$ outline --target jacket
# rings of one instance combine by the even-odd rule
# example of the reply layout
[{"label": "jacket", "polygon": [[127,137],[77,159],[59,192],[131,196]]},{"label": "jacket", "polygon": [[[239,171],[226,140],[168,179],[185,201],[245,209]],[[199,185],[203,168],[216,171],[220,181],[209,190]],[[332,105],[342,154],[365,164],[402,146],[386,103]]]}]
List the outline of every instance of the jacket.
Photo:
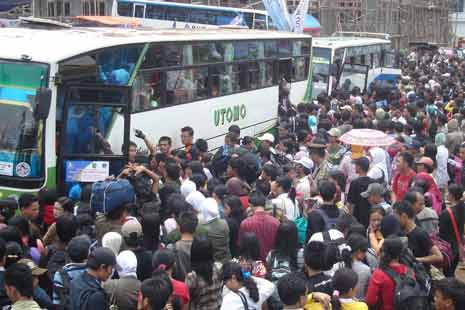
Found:
[{"label": "jacket", "polygon": [[141,282],[134,277],[126,277],[115,280],[110,280],[105,282],[103,286],[110,300],[110,303],[114,303],[118,306],[118,310],[131,310],[137,308],[137,304],[138,292],[140,288]]},{"label": "jacket", "polygon": [[225,262],[231,259],[231,255],[229,245],[229,228],[226,221],[222,219],[215,218],[209,222],[203,225],[206,231],[205,235],[211,240],[213,246],[214,256],[215,261]]},{"label": "jacket", "polygon": [[11,310],[41,310],[41,309],[37,303],[33,300],[24,300],[22,301],[18,301],[14,304],[12,305]]},{"label": "jacket", "polygon": [[72,310],[107,310],[108,308],[107,297],[105,292],[100,283],[97,279],[93,277],[86,271],[77,278],[71,281],[70,293],[71,305]]},{"label": "jacket", "polygon": [[[394,280],[389,277],[382,269],[376,269],[373,273],[370,279],[365,299],[365,302],[371,307],[378,306],[378,310],[393,310],[394,298],[395,284]],[[400,264],[390,264],[389,267],[393,269],[397,273],[400,275],[406,274],[408,269],[406,265]]]},{"label": "jacket", "polygon": [[111,221],[107,219],[105,215],[101,214],[98,214],[96,218],[95,224],[96,234],[96,239],[100,242],[105,234],[109,232],[116,232],[121,234],[121,230],[122,224],[118,221]]}]

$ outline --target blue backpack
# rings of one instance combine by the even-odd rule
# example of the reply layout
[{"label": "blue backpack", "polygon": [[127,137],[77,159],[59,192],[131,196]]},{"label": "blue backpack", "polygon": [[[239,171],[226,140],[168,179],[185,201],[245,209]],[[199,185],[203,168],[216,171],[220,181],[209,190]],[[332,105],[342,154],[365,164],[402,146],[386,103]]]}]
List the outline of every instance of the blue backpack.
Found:
[{"label": "blue backpack", "polygon": [[91,208],[96,212],[102,213],[106,214],[118,208],[127,203],[135,203],[135,192],[133,187],[128,180],[124,179],[117,179],[115,180],[111,180],[101,181],[94,183],[92,187],[91,200]]}]

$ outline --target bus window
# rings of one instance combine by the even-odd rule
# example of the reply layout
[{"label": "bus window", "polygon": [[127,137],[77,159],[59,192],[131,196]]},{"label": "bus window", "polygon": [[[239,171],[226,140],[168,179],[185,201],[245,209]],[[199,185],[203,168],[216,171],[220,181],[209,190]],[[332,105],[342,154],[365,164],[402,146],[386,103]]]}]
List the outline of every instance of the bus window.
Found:
[{"label": "bus window", "polygon": [[154,70],[141,70],[138,74],[132,86],[132,112],[140,112],[149,110],[157,108],[161,106],[161,72]]},{"label": "bus window", "polygon": [[163,8],[163,7],[151,4],[148,4],[146,8],[146,13],[145,17],[151,19],[155,19],[164,20],[165,18],[165,8]]},{"label": "bus window", "polygon": [[278,43],[278,47],[279,57],[290,57],[291,55],[291,48],[292,50],[291,41],[289,40],[279,40]]},{"label": "bus window", "polygon": [[233,12],[222,12],[217,16],[216,21],[216,25],[229,25],[232,21],[237,15]]},{"label": "bus window", "polygon": [[265,57],[268,58],[274,58],[278,57],[278,50],[277,41],[272,40],[268,40],[266,41],[265,42]]},{"label": "bus window", "polygon": [[152,44],[146,53],[143,61],[141,67],[142,69],[151,68],[155,68],[162,67],[163,65],[163,46],[159,45]]},{"label": "bus window", "polygon": [[214,97],[227,95],[232,93],[232,87],[231,74],[227,74],[230,68],[229,67],[227,71],[225,65],[219,65],[211,68],[210,74],[212,78],[211,96]]},{"label": "bus window", "polygon": [[380,67],[380,55],[379,53],[375,53],[371,55],[373,55],[373,68],[377,68]]},{"label": "bus window", "polygon": [[298,81],[305,80],[306,78],[306,59],[309,57],[295,57],[293,60],[293,81]]},{"label": "bus window", "polygon": [[313,67],[312,71],[313,75],[313,82],[328,83],[330,71],[329,70],[331,51],[329,48],[318,48],[314,47],[313,50],[313,59],[312,57]]},{"label": "bus window", "polygon": [[188,10],[184,8],[172,7],[167,7],[166,10],[166,19],[180,22],[186,22],[188,19]]},{"label": "bus window", "polygon": [[166,88],[166,105],[174,105],[194,100],[196,97],[197,87],[192,68],[187,70],[175,70],[166,72],[167,77]]},{"label": "bus window", "polygon": [[304,55],[310,55],[311,53],[311,41],[309,40],[302,40],[301,51],[303,56]]},{"label": "bus window", "polygon": [[256,89],[260,87],[260,68],[258,63],[254,62],[253,63],[249,63],[248,69],[249,73],[249,89]]},{"label": "bus window", "polygon": [[185,61],[184,59],[183,46],[181,45],[167,45],[163,47],[163,50],[165,54],[165,61],[167,66],[176,66],[183,65]]},{"label": "bus window", "polygon": [[193,80],[195,81],[196,85],[195,84],[196,91],[194,99],[196,100],[203,99],[209,97],[208,80],[208,68],[206,67],[200,67],[202,68],[198,68],[192,69],[193,73]]},{"label": "bus window", "polygon": [[189,22],[203,24],[210,24],[209,22],[208,15],[208,11],[204,10],[196,9],[192,9],[189,16]]},{"label": "bus window", "polygon": [[234,60],[239,60],[254,59],[263,58],[264,54],[264,51],[263,42],[259,41],[238,41],[233,43],[234,47]]},{"label": "bus window", "polygon": [[[272,61],[264,61],[260,62],[260,74],[263,75],[262,80],[262,87],[267,87],[271,86],[275,84],[274,71],[274,62]],[[262,72],[262,68],[263,66],[263,70]]]},{"label": "bus window", "polygon": [[123,125],[116,124],[113,122],[124,122],[124,117],[114,117],[122,112],[124,108],[107,106],[99,104],[88,104],[88,102],[84,105],[78,103],[83,101],[81,98],[70,98],[70,104],[67,111],[67,118],[64,123],[66,124],[64,134],[64,141],[70,142],[64,145],[66,154],[103,154],[122,155],[122,145],[110,145],[108,140],[111,135],[112,128],[122,128]]},{"label": "bus window", "polygon": [[292,55],[295,56],[301,56],[302,54],[302,41],[300,40],[294,40],[296,41],[292,41]]},{"label": "bus window", "polygon": [[255,15],[253,28],[256,29],[266,29],[266,15],[256,14]]},{"label": "bus window", "polygon": [[[252,13],[242,13],[243,17],[243,25],[247,26],[250,29],[252,29],[254,24],[253,19],[254,21],[254,17]],[[238,12],[237,14],[239,14]]]},{"label": "bus window", "polygon": [[202,44],[197,44],[192,46],[193,58],[193,64],[203,64],[213,62],[217,62],[222,60],[222,56],[218,51],[214,43],[200,43]]},{"label": "bus window", "polygon": [[137,18],[144,18],[145,5],[135,4],[134,11],[134,17]]},{"label": "bus window", "polygon": [[231,81],[232,91],[237,92],[248,89],[247,88],[248,79],[247,64],[243,63],[244,64],[240,64],[226,65],[226,74],[230,76]]}]

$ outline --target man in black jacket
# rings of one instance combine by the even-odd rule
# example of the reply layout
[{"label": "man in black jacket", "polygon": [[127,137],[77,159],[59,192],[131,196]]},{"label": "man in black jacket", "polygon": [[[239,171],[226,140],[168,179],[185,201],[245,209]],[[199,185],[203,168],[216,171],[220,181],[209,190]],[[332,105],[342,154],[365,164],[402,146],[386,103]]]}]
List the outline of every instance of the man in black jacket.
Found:
[{"label": "man in black jacket", "polygon": [[96,249],[89,255],[87,263],[87,271],[83,272],[79,277],[71,282],[70,293],[71,304],[73,310],[92,310],[96,309],[103,310],[109,308],[106,295],[101,283],[107,280],[112,274],[113,268],[116,264],[116,258],[114,254],[110,249],[101,247]]}]

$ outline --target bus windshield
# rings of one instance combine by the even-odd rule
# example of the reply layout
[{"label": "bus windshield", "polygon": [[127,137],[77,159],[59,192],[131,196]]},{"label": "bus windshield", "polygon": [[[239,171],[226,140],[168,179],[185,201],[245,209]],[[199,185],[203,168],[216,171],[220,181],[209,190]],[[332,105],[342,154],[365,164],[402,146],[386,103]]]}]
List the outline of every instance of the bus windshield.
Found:
[{"label": "bus windshield", "polygon": [[327,48],[323,48],[313,47],[312,66],[312,84],[313,86],[312,97],[316,98],[320,93],[328,91],[328,86],[330,71],[331,49]]},{"label": "bus windshield", "polygon": [[37,88],[46,87],[48,65],[31,63],[13,62],[0,60],[0,176],[27,178],[39,177],[43,175],[42,159],[43,153],[42,146],[43,132],[43,122],[35,119],[33,115],[34,103]]}]

